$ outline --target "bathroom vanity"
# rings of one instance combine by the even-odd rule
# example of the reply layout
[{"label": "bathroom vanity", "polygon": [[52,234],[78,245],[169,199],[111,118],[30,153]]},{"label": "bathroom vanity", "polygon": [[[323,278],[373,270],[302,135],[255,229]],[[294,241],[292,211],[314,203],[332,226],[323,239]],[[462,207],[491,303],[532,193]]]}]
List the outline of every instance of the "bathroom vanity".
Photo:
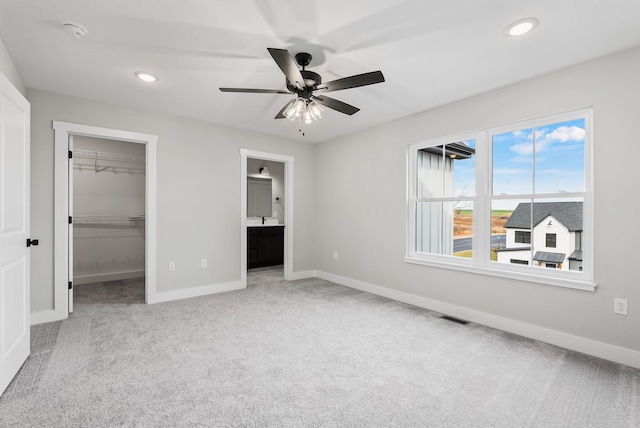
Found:
[{"label": "bathroom vanity", "polygon": [[270,266],[283,264],[284,260],[284,225],[261,224],[247,227],[247,268],[252,268]]}]

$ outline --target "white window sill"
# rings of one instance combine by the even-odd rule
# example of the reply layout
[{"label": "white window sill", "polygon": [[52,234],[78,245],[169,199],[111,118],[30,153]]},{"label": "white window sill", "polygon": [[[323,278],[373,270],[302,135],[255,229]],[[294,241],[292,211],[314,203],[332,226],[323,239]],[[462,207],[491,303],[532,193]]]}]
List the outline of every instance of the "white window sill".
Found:
[{"label": "white window sill", "polygon": [[556,286],[586,291],[595,291],[596,283],[592,281],[587,281],[580,279],[568,278],[575,274],[567,272],[567,278],[552,276],[547,276],[534,273],[520,272],[509,270],[456,262],[451,262],[440,260],[430,260],[414,257],[405,257],[404,262],[409,263],[423,265],[452,270],[473,273],[534,283],[546,285]]}]

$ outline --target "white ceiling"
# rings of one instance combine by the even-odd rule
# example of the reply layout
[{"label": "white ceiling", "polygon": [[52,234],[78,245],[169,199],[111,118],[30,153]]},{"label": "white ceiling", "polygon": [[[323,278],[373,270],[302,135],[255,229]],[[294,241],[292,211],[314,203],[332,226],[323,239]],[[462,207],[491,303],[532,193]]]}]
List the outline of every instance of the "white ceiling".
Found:
[{"label": "white ceiling", "polygon": [[[232,0],[0,0],[0,34],[27,87],[130,107],[183,116],[306,142],[324,141],[584,61],[640,45],[640,0]],[[385,83],[335,92],[329,95],[362,109],[351,117],[329,110],[322,120],[308,127],[303,138],[294,122],[273,119],[291,95],[222,93],[217,87],[285,88],[285,78],[267,51],[267,47],[288,49],[292,54],[305,50],[315,57],[308,69],[321,73],[324,81],[381,69],[386,79]],[[534,31],[520,38],[505,37],[503,30],[510,22],[533,16],[541,22]],[[79,40],[61,30],[61,21],[75,21],[87,27],[89,34]],[[161,77],[157,83],[145,84],[133,76],[134,71],[149,71]]]}]

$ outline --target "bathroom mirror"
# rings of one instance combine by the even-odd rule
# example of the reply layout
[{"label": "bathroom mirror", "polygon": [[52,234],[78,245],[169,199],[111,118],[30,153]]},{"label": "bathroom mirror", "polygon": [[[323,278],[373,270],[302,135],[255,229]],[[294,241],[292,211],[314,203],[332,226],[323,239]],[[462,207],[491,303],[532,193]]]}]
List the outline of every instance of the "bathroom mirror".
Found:
[{"label": "bathroom mirror", "polygon": [[271,178],[247,177],[247,217],[271,217],[271,213],[272,209],[271,205],[272,195],[272,182]]}]

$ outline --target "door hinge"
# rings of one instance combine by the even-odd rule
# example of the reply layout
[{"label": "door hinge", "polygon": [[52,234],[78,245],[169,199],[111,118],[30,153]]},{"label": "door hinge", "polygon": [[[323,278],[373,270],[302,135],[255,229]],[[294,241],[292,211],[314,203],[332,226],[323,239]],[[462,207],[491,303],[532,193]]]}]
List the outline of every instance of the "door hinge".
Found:
[{"label": "door hinge", "polygon": [[68,283],[68,289],[71,290],[73,288],[73,284],[70,280]]},{"label": "door hinge", "polygon": [[72,151],[68,151],[68,158],[70,159],[74,158],[73,157]]},{"label": "door hinge", "polygon": [[68,219],[68,223],[71,224],[72,224],[73,220],[72,221],[72,216],[69,216]]},{"label": "door hinge", "polygon": [[33,239],[33,240],[28,238],[26,241],[26,246],[28,247],[33,246],[37,246],[39,243],[38,239]]}]

